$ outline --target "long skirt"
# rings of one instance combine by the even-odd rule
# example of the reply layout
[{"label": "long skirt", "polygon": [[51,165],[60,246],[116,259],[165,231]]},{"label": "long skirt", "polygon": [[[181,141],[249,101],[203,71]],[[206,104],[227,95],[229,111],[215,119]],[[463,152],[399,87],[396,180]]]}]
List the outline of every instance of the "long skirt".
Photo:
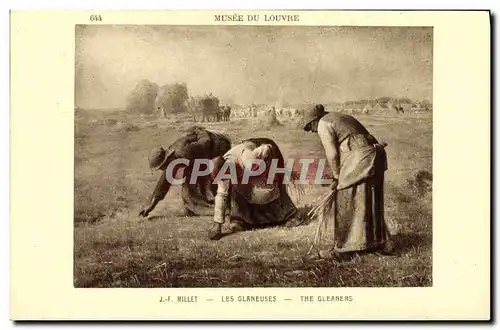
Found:
[{"label": "long skirt", "polygon": [[190,169],[188,169],[186,175],[186,180],[182,187],[182,199],[184,208],[196,215],[202,216],[214,214],[215,198],[217,189],[217,185],[213,183],[213,179],[209,176],[199,177],[195,184],[189,184],[190,176]]},{"label": "long skirt", "polygon": [[297,213],[297,209],[287,192],[284,184],[280,188],[280,196],[275,200],[266,204],[257,204],[251,203],[238,193],[235,189],[231,189],[230,218],[232,220],[236,220],[243,221],[248,228],[258,228],[279,225],[285,223]]},{"label": "long skirt", "polygon": [[[277,175],[279,188],[279,197],[274,201],[264,204],[257,204],[249,201],[232,186],[231,190],[230,215],[230,220],[236,220],[243,221],[248,228],[259,228],[273,226],[283,224],[292,218],[297,212],[297,208],[290,197],[286,188],[286,184],[282,183],[280,175]],[[278,146],[273,140],[266,138],[253,138],[242,141],[247,142],[251,142],[257,147],[263,144],[267,144],[271,145],[271,151],[269,155],[269,159],[278,159],[278,167],[284,167],[284,158]]]},{"label": "long skirt", "polygon": [[[320,248],[330,248],[335,247],[337,251],[348,252],[370,250],[377,249],[390,239],[390,233],[386,224],[384,216],[384,172],[386,168],[385,152],[378,154],[375,163],[375,169],[373,175],[347,188],[337,191],[335,207],[329,210],[325,215],[326,224],[322,232],[320,242]],[[334,217],[334,212],[336,212],[336,217]]]},{"label": "long skirt", "polygon": [[382,244],[390,238],[389,232],[384,219],[384,198],[383,193],[384,175],[382,173],[376,176],[349,188],[337,192],[337,201],[338,205],[337,210],[336,240],[339,251],[359,251],[375,249],[379,248]]},{"label": "long skirt", "polygon": [[[185,136],[177,140],[172,147],[175,149],[176,153],[180,157],[186,158],[193,162],[197,159],[213,159],[217,157],[222,157],[231,147],[231,143],[228,137],[212,131],[208,131],[202,128],[192,127]],[[183,170],[186,180],[182,187],[182,198],[184,208],[196,215],[214,215],[214,202],[217,189],[217,185],[213,183],[213,177],[209,175],[197,178],[196,183],[190,185],[191,174],[193,169],[191,166]]]}]

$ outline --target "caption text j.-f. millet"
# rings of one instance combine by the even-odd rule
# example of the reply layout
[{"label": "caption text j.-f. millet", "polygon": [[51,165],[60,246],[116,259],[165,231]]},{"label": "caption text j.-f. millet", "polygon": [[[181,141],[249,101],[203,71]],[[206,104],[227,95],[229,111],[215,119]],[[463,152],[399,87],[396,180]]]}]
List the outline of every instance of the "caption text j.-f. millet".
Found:
[{"label": "caption text j.-f. millet", "polygon": [[228,15],[229,14],[214,15],[214,21],[221,22],[241,22],[245,21],[252,22],[257,22],[261,21],[268,22],[297,22],[300,20],[300,16],[296,14],[265,14],[259,15],[261,14],[245,14],[235,13]]}]

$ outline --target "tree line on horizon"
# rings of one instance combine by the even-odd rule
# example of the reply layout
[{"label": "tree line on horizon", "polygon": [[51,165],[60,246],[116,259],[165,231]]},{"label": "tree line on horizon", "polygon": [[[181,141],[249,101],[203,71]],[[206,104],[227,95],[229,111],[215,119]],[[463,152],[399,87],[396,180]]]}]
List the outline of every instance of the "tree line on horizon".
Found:
[{"label": "tree line on horizon", "polygon": [[374,106],[378,103],[383,104],[387,103],[391,103],[395,105],[404,104],[414,104],[418,102],[423,106],[428,107],[433,105],[429,100],[423,99],[425,100],[416,101],[406,97],[399,97],[401,98],[395,97],[383,96],[378,98],[370,99],[365,99],[353,101],[347,101],[340,103],[346,106],[365,105],[369,104],[370,106]]},{"label": "tree line on horizon", "polygon": [[[177,113],[183,113],[191,111],[192,103],[195,98],[189,96],[187,84],[183,82],[179,83],[168,84],[161,86],[146,79],[142,79],[129,94],[126,100],[126,111],[133,113],[144,114],[152,114],[161,108],[166,113],[174,114]],[[414,104],[417,102],[405,97],[395,97],[383,96],[378,98],[370,99],[354,100],[342,102],[332,102],[336,104],[347,106],[364,106],[368,104],[373,107],[378,103],[386,103],[390,102],[395,105],[400,104]],[[417,103],[424,107],[432,107],[432,103],[428,100],[422,100]],[[282,106],[287,107],[292,106],[292,103],[282,100]]]}]

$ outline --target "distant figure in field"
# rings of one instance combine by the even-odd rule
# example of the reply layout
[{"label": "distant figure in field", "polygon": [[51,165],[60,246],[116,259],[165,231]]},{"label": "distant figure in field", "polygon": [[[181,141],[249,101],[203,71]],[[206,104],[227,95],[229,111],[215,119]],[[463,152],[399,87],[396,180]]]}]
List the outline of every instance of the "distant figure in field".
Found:
[{"label": "distant figure in field", "polygon": [[269,110],[267,118],[267,127],[270,127],[281,126],[281,124],[277,119],[276,110],[274,106]]},{"label": "distant figure in field", "polygon": [[160,201],[164,199],[170,189],[171,183],[167,179],[166,174],[166,170],[170,163],[176,159],[183,158],[189,160],[189,166],[179,165],[171,172],[175,173],[182,168],[184,170],[185,182],[182,186],[182,196],[184,212],[185,216],[204,215],[212,215],[214,207],[214,200],[216,193],[217,185],[213,184],[213,179],[210,174],[197,179],[193,185],[189,183],[193,169],[194,159],[215,159],[224,155],[231,147],[230,139],[224,135],[210,131],[196,126],[189,129],[185,134],[170,145],[167,149],[159,148],[154,149],[151,154],[149,165],[152,170],[162,170],[162,175],[158,181],[153,193],[149,200],[149,204],[142,209],[139,215],[143,217],[147,217]]},{"label": "distant figure in field", "polygon": [[334,246],[325,250],[320,250],[319,254],[321,258],[342,259],[347,256],[352,256],[353,252],[364,251],[377,251],[390,254],[393,248],[391,237],[384,218],[384,174],[387,169],[387,157],[384,144],[380,144],[367,130],[361,123],[352,116],[336,112],[325,112],[324,108],[320,103],[305,113],[303,121],[303,129],[318,134],[325,151],[327,161],[330,166],[334,180],[330,188],[334,193],[334,204],[340,196],[346,201],[346,205],[337,212],[333,211],[328,223],[335,228],[334,235]]},{"label": "distant figure in field", "polygon": [[158,107],[158,112],[159,110],[160,115],[166,118],[167,116],[165,109],[162,107]]},{"label": "distant figure in field", "polygon": [[231,112],[231,107],[228,105],[221,107],[222,115],[222,121],[228,121],[230,120]]},{"label": "distant figure in field", "polygon": [[[225,154],[223,158],[217,158],[214,167],[213,176],[217,177],[219,172],[229,173],[233,167],[236,172],[235,181],[227,178],[219,181],[215,203],[214,222],[209,231],[209,239],[218,240],[223,236],[221,229],[227,215],[230,219],[231,232],[254,229],[285,224],[289,226],[295,226],[300,224],[297,208],[288,194],[283,174],[277,174],[272,182],[268,183],[269,166],[274,158],[279,168],[284,168],[284,159],[279,148],[273,140],[265,138],[252,138],[244,141],[234,147]],[[246,170],[253,168],[252,160],[263,161],[266,165],[265,170],[261,175],[250,177],[247,183],[242,180]],[[228,172],[223,167],[227,166]]]},{"label": "distant figure in field", "polygon": [[253,106],[252,109],[252,117],[257,117],[258,114],[258,110],[256,106]]}]

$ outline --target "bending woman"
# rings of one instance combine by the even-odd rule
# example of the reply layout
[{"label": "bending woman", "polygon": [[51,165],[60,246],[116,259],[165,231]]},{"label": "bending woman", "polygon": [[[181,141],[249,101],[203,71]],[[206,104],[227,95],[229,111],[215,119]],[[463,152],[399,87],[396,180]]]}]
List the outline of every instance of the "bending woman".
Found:
[{"label": "bending woman", "polygon": [[[231,232],[286,224],[290,226],[300,224],[297,218],[297,209],[287,191],[283,174],[277,173],[272,180],[268,183],[269,172],[273,159],[278,168],[284,168],[284,160],[279,148],[273,140],[265,138],[253,138],[244,141],[227,152],[221,160],[215,164],[213,173],[217,176],[216,180],[218,187],[215,199],[215,207],[213,224],[209,231],[209,238],[213,240],[221,239],[222,235],[222,226],[228,216]],[[260,161],[264,166],[264,170],[260,175],[252,176],[245,182],[245,171],[251,170],[255,172],[257,170],[256,165]],[[227,177],[227,170],[236,172],[236,178]],[[225,174],[220,181],[217,177],[221,177]]]}]

